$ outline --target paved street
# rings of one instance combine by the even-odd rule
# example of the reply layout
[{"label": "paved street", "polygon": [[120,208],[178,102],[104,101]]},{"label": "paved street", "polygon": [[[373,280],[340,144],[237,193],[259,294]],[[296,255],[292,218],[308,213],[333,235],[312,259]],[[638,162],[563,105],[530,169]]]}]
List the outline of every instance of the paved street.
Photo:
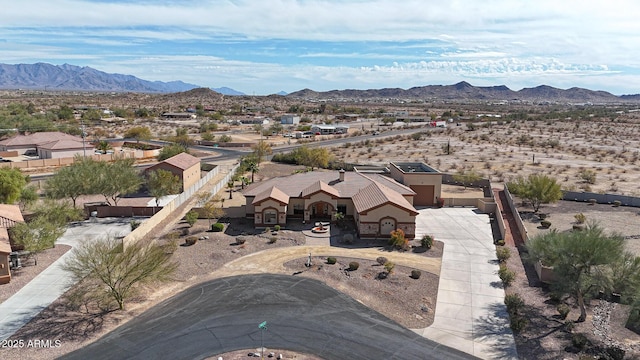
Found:
[{"label": "paved street", "polygon": [[[363,359],[441,360],[472,359],[472,355],[438,344],[402,327],[347,296],[315,280],[287,275],[262,274],[222,278],[193,287],[154,307],[90,345],[66,356],[62,359],[199,359],[234,350],[260,348],[263,335],[265,348],[278,348],[313,354],[328,360]],[[267,330],[262,335],[258,325],[267,320]]]}]

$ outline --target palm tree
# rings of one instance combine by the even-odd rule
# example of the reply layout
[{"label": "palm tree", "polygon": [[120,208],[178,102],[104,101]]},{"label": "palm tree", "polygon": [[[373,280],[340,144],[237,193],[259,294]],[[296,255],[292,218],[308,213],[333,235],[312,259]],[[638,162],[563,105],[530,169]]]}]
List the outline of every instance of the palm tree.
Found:
[{"label": "palm tree", "polygon": [[109,150],[113,148],[112,147],[110,143],[104,140],[102,140],[97,144],[96,149],[100,151],[102,154],[106,154],[108,149]]},{"label": "palm tree", "polygon": [[255,162],[250,162],[247,166],[247,170],[251,172],[251,181],[253,184],[254,180],[254,174],[258,172],[259,172],[259,165]]},{"label": "palm tree", "polygon": [[233,189],[235,182],[233,179],[227,182],[227,188],[228,186],[230,196],[229,199],[233,199],[232,198]]}]

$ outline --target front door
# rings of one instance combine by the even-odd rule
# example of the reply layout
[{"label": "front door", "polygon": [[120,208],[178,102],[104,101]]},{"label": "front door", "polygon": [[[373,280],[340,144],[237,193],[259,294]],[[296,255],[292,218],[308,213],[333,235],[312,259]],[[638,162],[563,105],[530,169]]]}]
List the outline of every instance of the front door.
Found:
[{"label": "front door", "polygon": [[319,203],[315,203],[312,207],[313,211],[313,216],[316,217],[327,217],[329,216],[328,209],[328,204],[323,202],[317,202]]}]

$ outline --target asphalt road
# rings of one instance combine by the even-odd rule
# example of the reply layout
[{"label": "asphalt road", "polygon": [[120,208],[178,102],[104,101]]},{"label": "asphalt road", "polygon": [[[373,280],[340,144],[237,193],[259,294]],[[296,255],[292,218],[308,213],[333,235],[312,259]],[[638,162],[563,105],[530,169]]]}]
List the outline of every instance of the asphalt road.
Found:
[{"label": "asphalt road", "polygon": [[[235,350],[260,348],[262,340],[266,348],[277,348],[312,354],[327,360],[364,359],[440,360],[473,359],[473,356],[426,339],[403,327],[345,295],[315,280],[294,276],[265,274],[233,277],[214,280],[188,289],[152,308],[88,346],[67,355],[64,359],[200,359]],[[267,329],[262,335],[258,325],[267,320]]]}]

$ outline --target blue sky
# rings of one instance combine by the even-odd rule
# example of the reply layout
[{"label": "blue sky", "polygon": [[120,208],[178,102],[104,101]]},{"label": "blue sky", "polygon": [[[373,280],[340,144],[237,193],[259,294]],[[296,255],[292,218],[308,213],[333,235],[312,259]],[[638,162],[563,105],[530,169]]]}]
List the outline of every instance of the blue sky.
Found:
[{"label": "blue sky", "polygon": [[545,84],[561,88],[579,87],[609,91],[617,95],[640,93],[640,0],[402,0],[344,0],[155,0],[137,1],[112,0],[22,0],[3,2],[0,14],[0,62],[10,64],[42,62],[88,66],[110,73],[130,74],[148,80],[172,81],[179,80],[207,87],[229,87],[248,94],[264,95],[281,91],[291,92],[307,88],[319,91],[392,87],[405,88],[435,84],[445,85],[465,81],[477,86],[506,85],[514,90]]}]

